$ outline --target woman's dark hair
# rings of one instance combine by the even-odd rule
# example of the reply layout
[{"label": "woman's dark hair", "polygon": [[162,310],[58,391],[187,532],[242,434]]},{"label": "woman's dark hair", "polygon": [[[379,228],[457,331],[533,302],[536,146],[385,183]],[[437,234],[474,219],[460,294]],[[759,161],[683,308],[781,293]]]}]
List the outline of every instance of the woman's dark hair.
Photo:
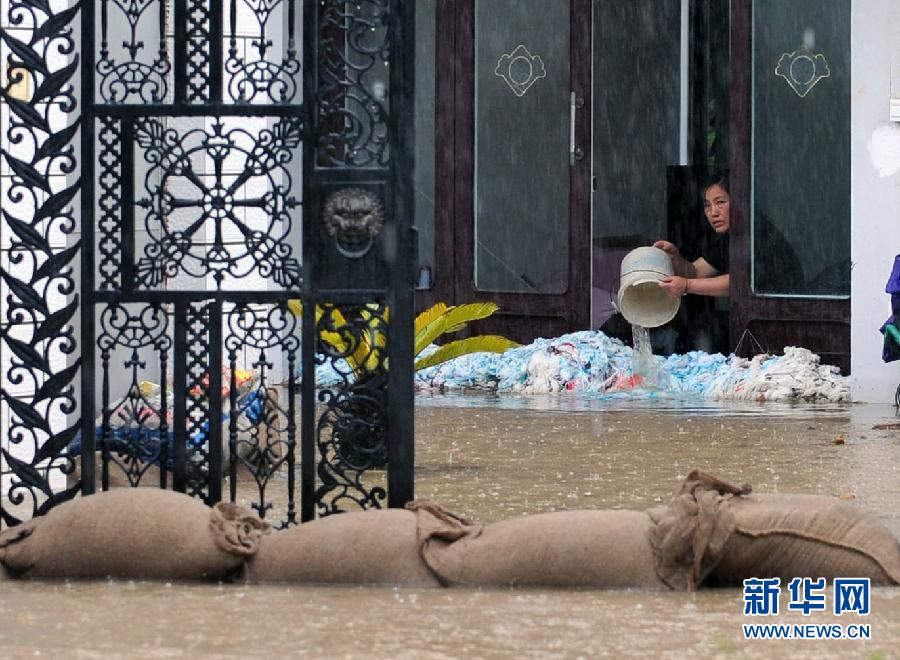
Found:
[{"label": "woman's dark hair", "polygon": [[730,194],[729,175],[728,170],[721,170],[711,175],[707,176],[702,182],[701,189],[700,187],[701,198],[705,197],[706,192],[712,187],[717,185],[721,186],[724,190]]}]

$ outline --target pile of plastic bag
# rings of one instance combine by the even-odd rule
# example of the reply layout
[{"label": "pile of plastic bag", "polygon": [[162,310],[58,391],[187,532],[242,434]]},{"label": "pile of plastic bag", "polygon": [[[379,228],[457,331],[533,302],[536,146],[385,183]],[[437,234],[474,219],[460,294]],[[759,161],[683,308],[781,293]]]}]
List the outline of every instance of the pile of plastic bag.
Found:
[{"label": "pile of plastic bag", "polygon": [[[141,381],[138,385],[110,403],[108,425],[105,431],[107,446],[111,451],[125,451],[139,459],[157,464],[159,460],[162,412],[162,390],[161,385],[150,381]],[[236,407],[239,417],[238,428],[244,429],[258,422],[262,416],[264,401],[259,389],[259,374],[254,370],[235,369],[234,376],[236,391]],[[231,370],[226,367],[222,367],[222,398],[223,446],[227,441],[230,400]],[[172,384],[168,383],[166,391],[166,435],[171,448],[174,442],[174,432]],[[208,419],[189,439],[190,449],[199,450],[205,446],[209,432]],[[104,436],[103,413],[96,418],[96,437],[97,447]],[[70,453],[77,454],[81,451],[80,433],[69,446]],[[202,396],[201,388],[197,386],[189,394],[196,399]],[[209,380],[208,375],[201,381],[208,387]]]},{"label": "pile of plastic bag", "polygon": [[531,344],[499,354],[481,353],[466,356],[416,373],[416,384],[419,389],[470,390],[520,393],[587,392],[612,394],[627,393],[629,397],[653,396],[663,392],[726,400],[836,402],[850,401],[849,379],[840,375],[836,367],[820,364],[819,356],[804,348],[786,347],[783,355],[758,355],[751,359],[697,351],[668,357],[648,356],[635,368],[634,352],[631,347],[598,331],[582,331],[551,339],[539,339]]}]

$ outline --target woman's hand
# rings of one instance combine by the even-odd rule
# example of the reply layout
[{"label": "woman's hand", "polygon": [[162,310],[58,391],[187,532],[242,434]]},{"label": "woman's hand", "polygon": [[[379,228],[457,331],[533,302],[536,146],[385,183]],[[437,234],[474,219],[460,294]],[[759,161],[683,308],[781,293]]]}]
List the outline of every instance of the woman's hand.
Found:
[{"label": "woman's hand", "polygon": [[657,248],[664,251],[670,258],[675,259],[680,255],[679,250],[674,244],[668,241],[664,240],[659,240],[653,243],[652,247]]},{"label": "woman's hand", "polygon": [[659,240],[653,243],[652,247],[662,250],[670,259],[673,268],[674,274],[683,278],[692,278],[697,276],[697,272],[695,264],[688,261],[681,256],[678,247],[669,241],[663,240]]},{"label": "woman's hand", "polygon": [[658,283],[659,287],[664,289],[669,296],[674,297],[681,297],[687,292],[689,279],[679,276],[665,277]]}]

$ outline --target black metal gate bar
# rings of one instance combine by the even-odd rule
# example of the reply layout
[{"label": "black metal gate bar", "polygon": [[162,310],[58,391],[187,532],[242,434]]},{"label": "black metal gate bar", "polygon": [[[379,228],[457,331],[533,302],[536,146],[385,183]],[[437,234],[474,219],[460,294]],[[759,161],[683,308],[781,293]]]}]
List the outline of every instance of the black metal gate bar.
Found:
[{"label": "black metal gate bar", "polygon": [[390,307],[392,311],[389,351],[390,368],[388,388],[390,393],[388,416],[390,439],[388,446],[388,504],[392,507],[401,507],[414,498],[414,420],[409,411],[414,411],[413,389],[407,385],[414,379],[414,292],[410,283],[415,281],[417,257],[403,259],[400,255],[415,255],[418,243],[411,220],[414,216],[413,197],[413,159],[408,155],[414,153],[415,137],[414,131],[415,119],[413,103],[415,72],[413,53],[415,46],[415,2],[394,1],[390,28],[397,51],[402,52],[399,62],[391,68],[390,101],[391,115],[389,140],[394,154],[391,174],[393,214],[398,220],[396,227],[396,252],[391,273]]},{"label": "black metal gate bar", "polygon": [[174,77],[174,105],[180,109],[187,104],[187,63],[188,22],[186,1],[176,0],[173,6],[174,50],[174,58],[175,66],[173,71]]},{"label": "black metal gate bar", "polygon": [[[301,476],[300,511],[301,523],[315,519],[316,465],[315,417],[316,401],[315,357],[317,344],[315,332],[308,332],[306,328],[316,328],[315,303],[311,303],[312,285],[309,248],[305,246],[303,254],[304,274],[302,286],[303,294],[301,353],[301,385],[300,464]],[[305,210],[315,208],[314,192],[310,183],[310,175],[316,168],[315,132],[313,128],[317,116],[314,103],[317,91],[316,74],[318,31],[318,3],[314,0],[303,0],[302,60],[303,64],[304,97],[311,105],[313,116],[303,144],[302,157],[302,166],[304,174],[303,195]],[[312,223],[304,222],[302,228],[302,238],[304,246],[311,245],[313,238]]]},{"label": "black metal gate bar", "polygon": [[[184,394],[187,390],[187,314],[186,303],[175,305],[174,314],[174,349],[173,394],[173,444],[172,448],[173,462],[173,490],[180,492],[186,492],[187,430],[185,426],[186,412],[186,402]],[[160,466],[161,470],[166,466]]]},{"label": "black metal gate bar", "polygon": [[[302,367],[301,398],[301,453],[300,457],[301,471],[301,522],[306,522],[315,518],[316,465],[315,438],[315,406],[316,398],[315,365],[316,337],[314,332],[303,331],[302,335],[301,354]],[[310,297],[308,295],[303,309],[302,328],[315,328],[315,304],[309,304]],[[308,157],[311,161],[313,149],[304,149],[304,168]],[[304,289],[308,286],[305,279]]]},{"label": "black metal gate bar", "polygon": [[95,205],[94,187],[95,141],[93,105],[95,90],[95,0],[80,0],[81,26],[80,70],[81,78],[81,158],[80,167],[82,184],[80,192],[81,198],[81,307],[80,311],[81,393],[80,409],[81,419],[81,494],[88,495],[95,493],[95,463],[96,443],[95,424],[96,410],[93,396],[96,382],[95,357],[95,309],[91,295],[95,289],[94,211]]},{"label": "black metal gate bar", "polygon": [[135,256],[135,216],[134,205],[135,201],[134,180],[131,167],[135,161],[134,145],[135,141],[134,126],[131,121],[125,120],[121,122],[121,141],[120,150],[122,167],[121,188],[121,206],[120,225],[121,229],[120,296],[125,297],[130,295],[133,291],[135,274],[134,270]]},{"label": "black metal gate bar", "polygon": [[222,479],[219,475],[223,474],[222,438],[223,430],[221,411],[222,385],[222,373],[220,365],[224,365],[222,351],[223,334],[221,321],[223,314],[222,298],[218,297],[211,302],[208,308],[210,319],[219,319],[219,322],[212,322],[209,326],[209,402],[210,414],[208,420],[209,427],[208,436],[208,445],[210,452],[208,464],[209,472],[207,502],[213,504],[220,501],[222,497]]},{"label": "black metal gate bar", "polygon": [[210,70],[209,85],[210,100],[212,104],[220,106],[223,102],[223,77],[222,73],[223,67],[223,39],[225,34],[223,17],[225,1],[217,2],[211,2],[209,10],[209,19],[210,35],[209,46],[210,50],[209,65]]}]

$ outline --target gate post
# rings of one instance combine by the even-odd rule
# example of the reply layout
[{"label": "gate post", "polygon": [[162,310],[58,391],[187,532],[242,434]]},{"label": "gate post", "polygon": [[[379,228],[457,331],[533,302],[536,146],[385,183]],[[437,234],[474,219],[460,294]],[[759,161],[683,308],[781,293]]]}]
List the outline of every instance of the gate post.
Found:
[{"label": "gate post", "polygon": [[389,346],[390,374],[388,387],[391,393],[389,416],[390,440],[388,444],[388,503],[390,507],[402,507],[414,498],[414,395],[413,391],[414,293],[417,242],[414,228],[413,181],[415,126],[414,108],[415,2],[391,1],[392,22],[389,31],[392,35],[391,52],[395,59],[391,68],[390,94],[391,120],[390,141],[395,157],[392,162],[391,177],[395,202],[395,218],[397,225],[397,248],[391,276],[391,342]]},{"label": "gate post", "polygon": [[[303,479],[302,519],[344,511],[349,503],[356,507],[402,506],[413,497],[413,323],[415,252],[413,197],[414,2],[399,0],[306,0],[304,67],[313,98],[313,137],[306,140],[304,155],[304,277],[306,300],[304,327],[314,326],[315,337],[304,334],[303,373],[308,375],[317,365],[336,366],[342,380],[317,392],[315,383],[303,379],[302,445]],[[386,467],[386,486],[368,484],[362,476]],[[314,397],[325,411],[315,419]]]}]

